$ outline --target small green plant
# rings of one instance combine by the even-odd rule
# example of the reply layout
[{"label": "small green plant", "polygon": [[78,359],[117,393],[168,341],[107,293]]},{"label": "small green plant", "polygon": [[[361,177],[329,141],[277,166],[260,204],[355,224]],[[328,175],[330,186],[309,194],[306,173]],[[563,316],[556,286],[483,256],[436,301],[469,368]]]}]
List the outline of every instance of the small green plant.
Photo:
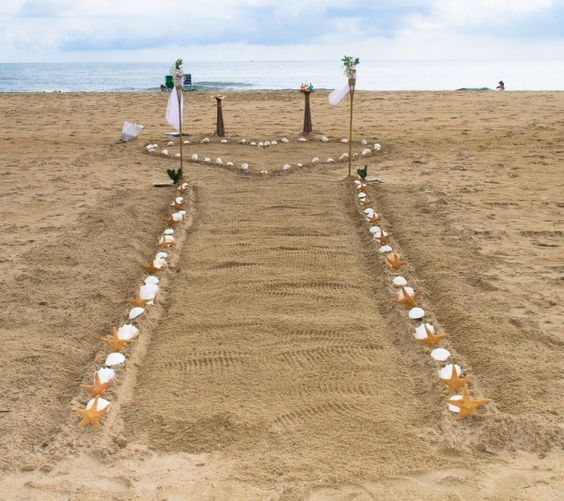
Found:
[{"label": "small green plant", "polygon": [[180,169],[167,169],[167,173],[169,177],[170,177],[174,184],[177,184],[180,179],[181,179],[183,174],[182,169],[183,168],[178,168]]},{"label": "small green plant", "polygon": [[358,176],[364,181],[367,176],[367,171],[368,167],[366,164],[365,167],[362,169],[357,169]]},{"label": "small green plant", "polygon": [[358,64],[360,63],[360,59],[358,57],[348,56],[344,56],[341,60],[343,64],[344,70],[345,75],[349,75],[351,71],[355,69]]}]

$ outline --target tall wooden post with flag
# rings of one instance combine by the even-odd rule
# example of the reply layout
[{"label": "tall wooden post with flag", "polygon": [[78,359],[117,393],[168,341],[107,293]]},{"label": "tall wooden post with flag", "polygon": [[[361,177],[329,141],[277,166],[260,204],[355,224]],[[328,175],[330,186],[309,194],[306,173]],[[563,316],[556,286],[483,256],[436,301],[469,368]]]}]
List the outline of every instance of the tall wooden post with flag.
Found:
[{"label": "tall wooden post with flag", "polygon": [[166,114],[165,116],[168,123],[173,127],[179,131],[180,166],[179,175],[179,179],[182,175],[183,161],[183,146],[182,127],[183,105],[183,87],[184,75],[182,59],[177,59],[170,69],[174,84],[167,105]]},{"label": "tall wooden post with flag", "polygon": [[344,56],[342,60],[344,68],[344,73],[347,78],[347,82],[343,87],[335,89],[328,97],[329,101],[332,106],[337,105],[348,93],[350,97],[349,136],[348,141],[349,142],[348,165],[348,176],[350,177],[352,173],[352,151],[353,129],[353,116],[354,96],[356,84],[356,67],[360,61],[359,59],[351,56]]}]

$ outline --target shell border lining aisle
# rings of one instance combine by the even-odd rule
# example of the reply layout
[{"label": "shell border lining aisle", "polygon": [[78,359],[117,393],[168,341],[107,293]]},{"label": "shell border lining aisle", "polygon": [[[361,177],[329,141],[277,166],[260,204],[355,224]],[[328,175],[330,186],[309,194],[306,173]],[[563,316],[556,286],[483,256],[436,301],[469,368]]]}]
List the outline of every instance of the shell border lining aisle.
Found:
[{"label": "shell border lining aisle", "polygon": [[112,327],[111,337],[102,338],[103,343],[110,349],[102,366],[95,371],[93,384],[80,384],[80,388],[88,393],[90,397],[85,407],[74,407],[70,410],[81,415],[80,427],[90,424],[99,426],[101,417],[108,414],[112,403],[104,398],[106,390],[112,386],[116,379],[116,368],[122,366],[128,358],[124,354],[127,345],[131,343],[139,336],[140,330],[137,322],[145,313],[148,307],[153,306],[161,291],[159,286],[160,280],[157,275],[168,268],[168,253],[177,242],[174,228],[185,219],[188,213],[184,208],[187,198],[194,194],[187,179],[181,179],[177,186],[177,192],[173,199],[168,206],[169,214],[166,220],[166,225],[157,242],[158,250],[148,265],[140,263],[147,275],[142,284],[138,288],[133,298],[126,302],[132,306],[127,316],[127,320],[118,328]]}]

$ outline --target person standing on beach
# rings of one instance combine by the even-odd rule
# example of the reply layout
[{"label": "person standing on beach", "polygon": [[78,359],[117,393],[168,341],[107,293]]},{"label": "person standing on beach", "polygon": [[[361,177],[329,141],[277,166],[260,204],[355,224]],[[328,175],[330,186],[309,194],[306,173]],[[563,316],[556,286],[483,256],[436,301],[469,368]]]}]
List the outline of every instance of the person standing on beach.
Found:
[{"label": "person standing on beach", "polygon": [[505,90],[505,86],[503,81],[499,81],[498,84],[498,86],[496,88],[497,91],[503,91]]}]

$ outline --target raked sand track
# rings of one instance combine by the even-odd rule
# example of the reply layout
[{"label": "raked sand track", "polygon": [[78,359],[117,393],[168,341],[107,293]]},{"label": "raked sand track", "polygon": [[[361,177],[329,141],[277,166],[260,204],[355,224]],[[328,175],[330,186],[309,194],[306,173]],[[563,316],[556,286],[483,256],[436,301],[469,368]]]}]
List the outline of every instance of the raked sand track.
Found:
[{"label": "raked sand track", "polygon": [[[164,274],[162,301],[141,324],[141,335],[109,396],[114,405],[101,430],[79,429],[69,408],[85,400],[77,385],[87,382],[104,353],[99,338],[124,317],[125,302],[143,276],[135,262],[153,254],[172,191],[147,187],[174,161],[143,154],[140,144],[114,145],[105,129],[119,122],[119,112],[106,112],[88,126],[71,122],[70,136],[56,126],[71,110],[78,117],[96,109],[101,96],[33,96],[32,105],[44,111],[38,125],[2,126],[5,143],[15,144],[3,164],[3,193],[8,196],[2,253],[8,294],[3,297],[2,395],[0,399],[0,444],[3,450],[0,498],[285,499],[556,499],[562,496],[560,415],[562,407],[557,378],[562,356],[561,318],[562,206],[556,173],[564,151],[556,139],[564,126],[550,110],[561,94],[479,95],[403,94],[364,94],[360,134],[383,143],[382,157],[370,160],[370,170],[387,181],[369,192],[409,265],[402,271],[422,294],[423,303],[446,333],[461,362],[477,377],[476,392],[493,400],[476,418],[457,423],[445,409],[445,393],[436,380],[436,366],[411,335],[412,324],[394,301],[389,276],[360,216],[343,165],[310,168],[275,176],[249,176],[216,167],[189,164],[187,171],[193,183],[187,224],[179,230],[180,247],[172,253],[173,269]],[[232,95],[233,127],[242,130],[251,121],[250,135],[265,130],[279,138],[297,121],[286,112],[301,101],[285,93]],[[148,138],[160,141],[158,116],[164,95],[123,96],[146,125]],[[319,102],[314,126],[332,137],[344,136],[345,126],[332,129],[336,117]],[[225,146],[227,153],[273,171],[281,162],[270,165],[258,151]],[[480,127],[492,108],[512,107],[515,121],[489,121],[487,135]],[[20,96],[5,96],[1,102],[6,117],[15,114]],[[208,96],[193,96],[195,112],[208,113]],[[27,150],[26,132],[36,134],[42,149]],[[297,146],[288,146],[288,162],[304,161]],[[322,151],[318,143],[303,145],[309,159]],[[435,120],[432,128],[406,126],[408,116],[411,122]],[[385,126],[373,116],[384,106],[390,119]],[[542,115],[546,129],[539,129],[533,111]],[[261,107],[277,109],[277,123]],[[527,143],[530,163],[521,158]],[[528,130],[527,141],[517,133]]]}]

